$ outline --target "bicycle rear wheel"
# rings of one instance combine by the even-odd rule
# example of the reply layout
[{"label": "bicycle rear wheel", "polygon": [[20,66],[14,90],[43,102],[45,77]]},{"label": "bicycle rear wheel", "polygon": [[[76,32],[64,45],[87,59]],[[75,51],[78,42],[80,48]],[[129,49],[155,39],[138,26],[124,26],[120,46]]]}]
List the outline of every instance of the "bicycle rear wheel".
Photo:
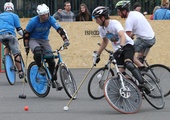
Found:
[{"label": "bicycle rear wheel", "polygon": [[123,89],[121,83],[121,82],[118,76],[114,76],[110,78],[105,82],[104,91],[105,97],[107,101],[113,108],[119,112],[127,114],[130,114],[138,112],[141,106],[142,102],[142,97],[140,92],[138,88],[134,83],[129,80],[125,79],[127,78],[122,78],[124,79],[124,83],[126,90]]},{"label": "bicycle rear wheel", "polygon": [[106,80],[111,77],[114,76],[114,73],[112,69],[108,70],[109,69],[104,67],[102,68],[101,68],[94,72],[94,73],[91,77],[88,84],[88,92],[89,96],[93,99],[102,99],[104,96],[103,88],[105,80]]},{"label": "bicycle rear wheel", "polygon": [[[63,64],[60,66],[60,70],[58,71],[60,71],[60,75],[61,81],[65,91],[69,98],[73,98],[72,97],[76,91],[77,89],[76,83],[74,78],[71,72],[67,67],[65,64]],[[76,99],[76,95],[75,95],[73,99]]]},{"label": "bicycle rear wheel", "polygon": [[40,75],[38,71],[38,67],[35,62],[33,62],[29,64],[28,69],[27,78],[28,76],[28,82],[30,87],[35,94],[39,97],[45,97],[49,94],[50,88],[50,86],[49,81],[50,83],[49,79],[48,81],[47,72],[45,76]]},{"label": "bicycle rear wheel", "polygon": [[10,85],[14,85],[16,80],[16,69],[11,55],[10,54],[6,54],[8,55],[5,55],[4,59],[4,63],[5,73],[8,81]]},{"label": "bicycle rear wheel", "polygon": [[147,87],[148,88],[150,89],[150,93],[148,94],[143,91],[143,94],[145,98],[151,106],[152,106],[157,109],[161,109],[163,108],[165,104],[164,97],[161,90],[159,85],[158,84],[153,78],[152,76],[147,73],[142,73],[142,75],[144,79],[144,83]]},{"label": "bicycle rear wheel", "polygon": [[170,78],[170,70],[167,66],[159,64],[154,64],[152,65],[151,65],[149,70],[149,74],[153,76],[152,77],[156,79],[156,80],[159,84],[162,90],[162,92],[164,96],[165,97],[169,95],[170,93],[170,88],[169,84]]}]

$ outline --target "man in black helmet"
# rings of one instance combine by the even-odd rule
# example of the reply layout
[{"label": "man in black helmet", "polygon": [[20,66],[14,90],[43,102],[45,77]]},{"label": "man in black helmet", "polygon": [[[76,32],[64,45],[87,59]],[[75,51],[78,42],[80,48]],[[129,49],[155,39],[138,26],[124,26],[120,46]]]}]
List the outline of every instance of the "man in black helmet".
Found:
[{"label": "man in black helmet", "polygon": [[142,84],[143,86],[144,82],[140,72],[135,66],[133,63],[134,53],[135,52],[134,49],[133,44],[134,46],[134,41],[125,33],[123,28],[120,22],[116,20],[110,20],[109,15],[109,9],[108,7],[100,6],[94,9],[92,14],[94,17],[96,21],[96,23],[100,25],[98,29],[99,31],[100,37],[102,38],[102,42],[100,47],[98,51],[94,51],[93,57],[94,65],[100,61],[100,55],[107,45],[109,41],[112,43],[113,48],[115,52],[114,55],[118,65],[120,71],[125,75],[126,75],[125,70],[125,68],[127,68],[139,82],[141,86]]}]

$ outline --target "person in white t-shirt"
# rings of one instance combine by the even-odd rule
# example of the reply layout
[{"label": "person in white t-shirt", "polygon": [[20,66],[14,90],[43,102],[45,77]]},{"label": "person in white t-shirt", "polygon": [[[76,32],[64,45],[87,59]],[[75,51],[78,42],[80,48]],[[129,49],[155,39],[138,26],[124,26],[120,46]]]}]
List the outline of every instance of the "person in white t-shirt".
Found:
[{"label": "person in white t-shirt", "polygon": [[134,52],[134,42],[125,32],[120,22],[116,20],[110,20],[109,13],[109,9],[108,7],[100,6],[93,10],[92,15],[93,15],[95,19],[97,24],[99,24],[99,28],[98,28],[101,39],[102,37],[102,42],[100,47],[98,51],[94,51],[93,57],[94,65],[100,61],[100,55],[105,48],[108,44],[109,40],[111,42],[114,50],[115,51],[114,56],[116,60],[120,71],[125,75],[126,75],[125,70],[125,68],[127,68],[139,82],[141,86],[142,86],[144,82],[140,72],[138,68],[133,64]]},{"label": "person in white t-shirt", "polygon": [[137,57],[138,58],[134,57],[134,62],[138,67],[141,70],[146,70],[148,69],[144,66],[143,61],[144,57],[144,53],[147,48],[151,48],[155,43],[156,39],[155,38],[155,34],[151,26],[145,17],[140,12],[136,11],[130,11],[130,1],[126,1],[122,0],[117,3],[115,8],[117,8],[118,15],[122,17],[120,18],[127,18],[125,24],[125,30],[128,36],[131,36],[129,37],[133,38],[135,34],[136,37],[135,44],[134,43],[135,51],[136,52],[138,53]]}]

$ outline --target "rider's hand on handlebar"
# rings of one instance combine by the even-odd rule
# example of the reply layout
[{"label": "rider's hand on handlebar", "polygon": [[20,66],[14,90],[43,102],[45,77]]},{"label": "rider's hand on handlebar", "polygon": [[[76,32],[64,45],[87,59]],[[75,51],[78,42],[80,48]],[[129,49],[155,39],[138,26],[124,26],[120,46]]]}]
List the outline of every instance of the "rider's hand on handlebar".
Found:
[{"label": "rider's hand on handlebar", "polygon": [[99,64],[100,59],[100,55],[96,52],[98,51],[94,51],[93,56],[93,63],[95,66],[98,62]]},{"label": "rider's hand on handlebar", "polygon": [[70,45],[70,44],[69,40],[65,40],[63,46],[63,47],[68,48],[66,47]]},{"label": "rider's hand on handlebar", "polygon": [[121,54],[123,51],[123,47],[122,47],[118,49],[114,52],[114,56],[115,58],[119,58]]}]

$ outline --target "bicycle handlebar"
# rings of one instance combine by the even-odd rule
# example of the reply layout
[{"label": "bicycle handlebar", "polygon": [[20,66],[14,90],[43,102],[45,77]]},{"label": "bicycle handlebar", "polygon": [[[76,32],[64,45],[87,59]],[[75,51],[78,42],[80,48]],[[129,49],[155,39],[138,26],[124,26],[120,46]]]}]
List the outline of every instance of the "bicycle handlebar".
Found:
[{"label": "bicycle handlebar", "polygon": [[[105,48],[105,52],[106,51],[111,54],[112,53],[114,52],[112,51],[111,51]],[[101,43],[98,42],[97,44],[100,46],[101,46]]]}]

